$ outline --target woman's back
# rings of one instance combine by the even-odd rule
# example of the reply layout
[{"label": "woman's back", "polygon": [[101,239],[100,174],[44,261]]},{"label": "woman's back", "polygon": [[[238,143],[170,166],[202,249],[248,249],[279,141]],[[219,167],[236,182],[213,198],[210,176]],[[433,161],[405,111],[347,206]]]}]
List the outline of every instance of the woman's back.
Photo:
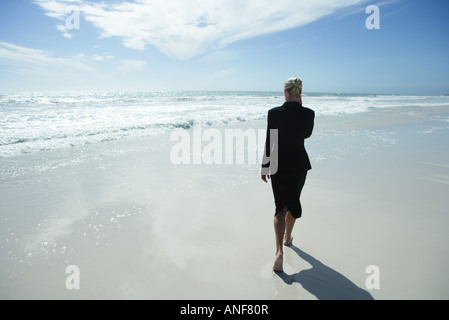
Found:
[{"label": "woman's back", "polygon": [[298,102],[287,102],[282,106],[271,109],[268,113],[268,129],[277,129],[277,145],[275,142],[274,151],[278,157],[278,167],[277,174],[288,174],[302,172],[310,170],[311,166],[309,158],[304,146],[304,140],[310,137],[313,131],[315,114],[313,110],[304,107]]}]

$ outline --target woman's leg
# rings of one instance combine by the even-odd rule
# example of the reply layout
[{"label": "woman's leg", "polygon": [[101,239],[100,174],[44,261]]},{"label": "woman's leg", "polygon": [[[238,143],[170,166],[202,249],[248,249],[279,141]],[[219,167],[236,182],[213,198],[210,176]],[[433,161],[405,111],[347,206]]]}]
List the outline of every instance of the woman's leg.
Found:
[{"label": "woman's leg", "polygon": [[276,245],[276,259],[273,268],[274,271],[283,272],[283,240],[286,228],[286,214],[287,208],[283,208],[285,209],[278,213],[274,218],[274,225]]},{"label": "woman's leg", "polygon": [[[289,246],[292,244],[292,233],[296,220],[296,219],[291,213],[288,209],[287,211],[286,216],[286,228],[284,240],[284,245]],[[297,187],[297,192],[298,198],[300,198],[302,190],[304,186],[306,180],[307,174],[307,172],[303,173],[298,176],[297,184],[296,189]],[[299,216],[301,216],[302,210],[301,203],[299,203]]]},{"label": "woman's leg", "polygon": [[291,214],[288,210],[285,217],[286,221],[286,228],[284,240],[284,245],[291,245],[292,239],[292,231],[294,227],[296,220]]}]

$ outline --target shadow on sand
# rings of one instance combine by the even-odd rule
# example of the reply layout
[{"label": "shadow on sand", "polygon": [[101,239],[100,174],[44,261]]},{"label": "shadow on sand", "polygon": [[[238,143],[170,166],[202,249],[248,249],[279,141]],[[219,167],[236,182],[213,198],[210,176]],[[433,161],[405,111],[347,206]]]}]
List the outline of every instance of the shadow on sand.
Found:
[{"label": "shadow on sand", "polygon": [[374,300],[371,294],[357,286],[347,278],[341,274],[325,265],[310,255],[301,250],[297,247],[293,245],[290,248],[300,257],[307,262],[312,265],[311,269],[304,270],[294,274],[289,275],[284,272],[275,272],[286,284],[290,285],[294,283],[299,283],[302,287],[315,296],[320,300]]}]

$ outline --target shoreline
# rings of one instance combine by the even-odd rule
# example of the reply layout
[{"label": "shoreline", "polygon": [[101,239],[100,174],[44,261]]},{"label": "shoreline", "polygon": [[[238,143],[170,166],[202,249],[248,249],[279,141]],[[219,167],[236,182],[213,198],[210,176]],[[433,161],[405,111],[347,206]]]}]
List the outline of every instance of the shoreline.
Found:
[{"label": "shoreline", "polygon": [[[284,275],[275,275],[271,270],[274,257],[274,232],[272,228],[274,205],[270,186],[262,182],[254,166],[236,165],[173,165],[170,161],[170,150],[176,142],[170,142],[170,134],[113,141],[21,157],[25,163],[17,163],[18,173],[0,181],[2,200],[0,249],[3,273],[0,277],[0,298],[9,299],[268,299],[448,299],[449,278],[445,271],[449,266],[449,259],[444,253],[448,243],[447,193],[449,184],[449,153],[446,149],[449,125],[431,120],[441,114],[448,114],[445,108],[376,109],[362,114],[317,117],[314,135],[305,144],[313,163],[301,200],[304,207],[304,215],[295,226],[293,247],[285,249]],[[65,286],[67,265],[77,265],[80,269],[81,289],[70,291]],[[366,288],[367,266],[378,265],[380,273],[380,289]],[[210,127],[220,130],[238,128],[265,129],[265,120]]]}]

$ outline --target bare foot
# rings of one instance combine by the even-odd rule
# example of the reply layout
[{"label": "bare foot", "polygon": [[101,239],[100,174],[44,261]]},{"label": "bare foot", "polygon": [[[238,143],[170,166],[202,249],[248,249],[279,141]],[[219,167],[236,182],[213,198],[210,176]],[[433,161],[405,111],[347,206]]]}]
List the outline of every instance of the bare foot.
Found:
[{"label": "bare foot", "polygon": [[282,254],[278,254],[274,263],[273,270],[273,271],[278,272],[283,272],[283,256]]},{"label": "bare foot", "polygon": [[293,237],[289,237],[291,238],[289,239],[288,240],[286,235],[284,235],[284,245],[286,246],[290,246],[292,245]]}]

